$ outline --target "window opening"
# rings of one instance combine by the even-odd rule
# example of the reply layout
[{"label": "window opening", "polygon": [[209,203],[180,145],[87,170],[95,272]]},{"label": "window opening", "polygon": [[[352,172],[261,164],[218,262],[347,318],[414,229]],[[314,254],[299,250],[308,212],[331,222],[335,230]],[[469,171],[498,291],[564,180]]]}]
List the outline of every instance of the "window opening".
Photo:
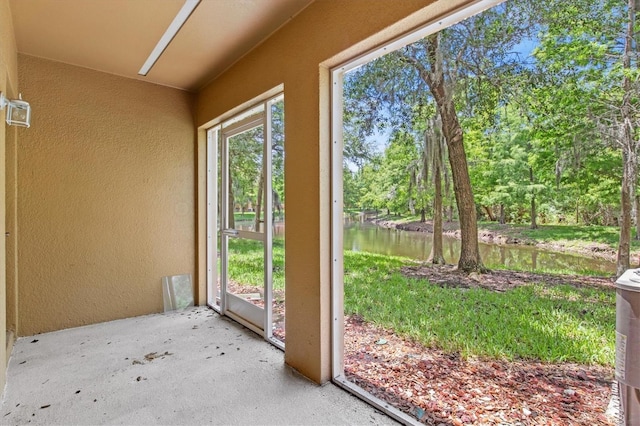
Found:
[{"label": "window opening", "polygon": [[[559,190],[558,200],[545,199],[543,180],[533,166],[544,167],[540,155],[550,160],[548,192],[561,183],[558,169],[567,166],[558,150],[559,137],[572,140],[566,153],[584,149],[612,168],[619,158],[606,140],[619,129],[601,116],[586,124],[582,119],[595,111],[587,106],[593,99],[594,75],[602,71],[602,89],[611,88],[610,97],[598,97],[597,102],[615,98],[619,106],[625,97],[614,95],[625,78],[621,73],[614,85],[606,86],[624,59],[618,34],[627,29],[625,1],[607,9],[607,4],[549,13],[541,3],[481,1],[332,70],[332,256],[333,380],[404,423],[490,424],[494,421],[558,423],[576,413],[562,405],[532,403],[533,384],[541,386],[534,397],[543,400],[557,386],[590,396],[584,412],[593,411],[592,402],[604,413],[612,397],[610,380],[614,356],[612,293],[605,285],[597,291],[602,303],[587,303],[577,310],[574,297],[583,298],[592,290],[555,284],[569,282],[565,277],[550,285],[532,280],[496,287],[498,273],[483,276],[484,267],[521,261],[526,269],[550,268],[548,261],[561,258],[526,248],[517,254],[507,254],[507,248],[478,245],[478,260],[473,267],[461,260],[476,253],[461,253],[459,241],[446,241],[437,249],[418,235],[365,223],[398,212],[419,222],[440,213],[440,223],[453,219],[461,223],[478,214],[497,222],[509,192],[512,217],[525,216],[534,229],[540,214],[554,215],[558,223],[567,219],[557,213],[563,198],[577,180]],[[446,191],[445,186],[459,187],[459,161],[448,161],[459,154],[450,149],[454,123],[465,138],[469,177],[486,191],[474,193],[478,209],[473,204],[463,215],[465,197]],[[613,29],[608,40],[601,25],[590,35],[587,28],[570,25],[576,11],[581,9],[580,22],[606,21]],[[580,107],[564,110],[557,91],[570,98],[581,83]],[[591,259],[582,264],[572,263],[574,270],[612,271],[611,266]],[[567,377],[566,358],[574,359],[586,373],[578,382]],[[430,258],[449,265],[431,267],[441,274],[425,274],[424,264]],[[609,174],[606,166],[587,191],[593,191]],[[598,414],[586,414],[578,423],[596,424]],[[455,275],[455,285],[438,284],[439,277]],[[459,269],[478,269],[469,275],[453,272],[456,262]],[[578,47],[590,52],[588,57],[574,58]],[[586,320],[580,309],[586,309],[599,318]],[[386,241],[381,247],[368,246],[372,238]],[[468,64],[453,63],[471,51]],[[568,126],[558,134],[553,132],[560,121]],[[593,145],[577,141],[582,138],[600,141]],[[584,342],[583,350],[574,351],[576,341]],[[570,30],[556,28],[561,18]],[[445,41],[454,57],[446,57]],[[495,182],[477,183],[493,175]],[[619,107],[604,114],[619,114]],[[355,82],[353,75],[369,80]],[[506,409],[496,409],[499,401]]]}]

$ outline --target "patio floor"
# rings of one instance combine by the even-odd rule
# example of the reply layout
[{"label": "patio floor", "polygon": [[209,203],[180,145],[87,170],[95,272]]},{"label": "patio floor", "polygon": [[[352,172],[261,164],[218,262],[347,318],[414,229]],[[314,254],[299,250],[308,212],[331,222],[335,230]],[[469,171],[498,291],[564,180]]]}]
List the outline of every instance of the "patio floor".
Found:
[{"label": "patio floor", "polygon": [[184,425],[197,424],[317,424],[321,425],[396,424],[393,420],[333,384],[319,386],[307,380],[283,364],[283,353],[252,332],[206,308],[196,307],[184,311],[150,315],[20,338],[16,341],[9,364],[7,381],[2,404],[2,424],[133,424],[137,425],[150,424]]}]

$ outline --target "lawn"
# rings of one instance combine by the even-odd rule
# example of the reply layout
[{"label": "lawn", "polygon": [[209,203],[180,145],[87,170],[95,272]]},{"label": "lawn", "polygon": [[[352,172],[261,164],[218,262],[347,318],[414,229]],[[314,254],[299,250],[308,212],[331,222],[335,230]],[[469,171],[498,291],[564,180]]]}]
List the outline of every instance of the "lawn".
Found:
[{"label": "lawn", "polygon": [[[264,282],[264,246],[262,242],[253,240],[239,239],[229,239],[229,275],[233,281],[254,287],[262,287]],[[273,244],[273,275],[272,273],[273,287],[276,290],[283,290],[285,285],[284,270],[284,239],[274,239]]]},{"label": "lawn", "polygon": [[[345,251],[344,296],[345,314],[361,316],[364,320],[381,327],[393,330],[401,336],[417,341],[426,346],[459,353],[466,357],[484,357],[508,360],[527,359],[548,362],[571,362],[612,366],[614,362],[615,322],[615,291],[610,288],[578,287],[569,285],[547,285],[543,282],[534,282],[505,291],[493,291],[489,289],[434,285],[425,280],[404,276],[400,270],[402,266],[415,265],[410,259],[357,252]],[[233,239],[229,242],[232,254],[230,274],[236,280],[255,286],[262,286],[262,243],[253,241]],[[274,289],[284,288],[284,249],[282,239],[274,242]]]},{"label": "lawn", "polygon": [[412,263],[406,259],[363,253],[345,252],[345,313],[359,315],[366,321],[408,337],[426,346],[459,353],[466,357],[485,357],[510,360],[529,359],[551,362],[571,362],[612,366],[614,362],[615,320],[615,291],[610,288],[577,287],[568,285],[548,286],[539,281],[505,291],[493,291],[488,289],[433,285],[426,280],[407,277],[400,272],[401,266]]},{"label": "lawn", "polygon": [[254,221],[255,219],[255,212],[245,212],[243,213],[239,212],[235,212],[234,215],[234,219],[236,222],[245,221]]}]

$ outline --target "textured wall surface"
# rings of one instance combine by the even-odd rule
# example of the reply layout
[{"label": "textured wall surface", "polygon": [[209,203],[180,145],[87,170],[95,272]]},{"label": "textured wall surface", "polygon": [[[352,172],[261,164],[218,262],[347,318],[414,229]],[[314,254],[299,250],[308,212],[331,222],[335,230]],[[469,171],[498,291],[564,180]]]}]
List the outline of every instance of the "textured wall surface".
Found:
[{"label": "textured wall surface", "polygon": [[23,95],[32,105],[32,127],[20,134],[18,146],[18,317],[18,335],[25,335],[161,311],[162,307],[161,276],[194,272],[195,245],[194,232],[194,143],[193,96],[185,92],[23,55],[18,56],[19,79]]},{"label": "textured wall surface", "polygon": [[[204,127],[223,114],[280,84],[284,84],[285,98],[285,162],[286,226],[286,296],[287,300],[286,323],[287,337],[285,359],[287,363],[318,383],[330,379],[331,343],[331,291],[330,164],[331,143],[330,136],[330,87],[329,68],[435,19],[447,11],[459,7],[469,0],[351,0],[347,1],[317,0],[257,48],[202,90],[198,99],[197,124]],[[198,270],[203,277],[202,261]],[[203,223],[201,207],[199,223]]]}]

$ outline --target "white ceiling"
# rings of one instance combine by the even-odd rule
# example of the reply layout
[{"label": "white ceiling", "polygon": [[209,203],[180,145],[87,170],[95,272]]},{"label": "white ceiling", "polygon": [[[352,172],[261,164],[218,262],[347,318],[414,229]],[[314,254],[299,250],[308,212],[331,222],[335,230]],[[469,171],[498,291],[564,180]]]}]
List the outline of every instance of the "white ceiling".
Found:
[{"label": "white ceiling", "polygon": [[186,90],[197,91],[247,53],[312,2],[314,0],[202,0],[193,13],[153,67],[147,76],[138,76],[138,71],[183,4],[185,0],[10,0],[18,51],[21,53]]}]

